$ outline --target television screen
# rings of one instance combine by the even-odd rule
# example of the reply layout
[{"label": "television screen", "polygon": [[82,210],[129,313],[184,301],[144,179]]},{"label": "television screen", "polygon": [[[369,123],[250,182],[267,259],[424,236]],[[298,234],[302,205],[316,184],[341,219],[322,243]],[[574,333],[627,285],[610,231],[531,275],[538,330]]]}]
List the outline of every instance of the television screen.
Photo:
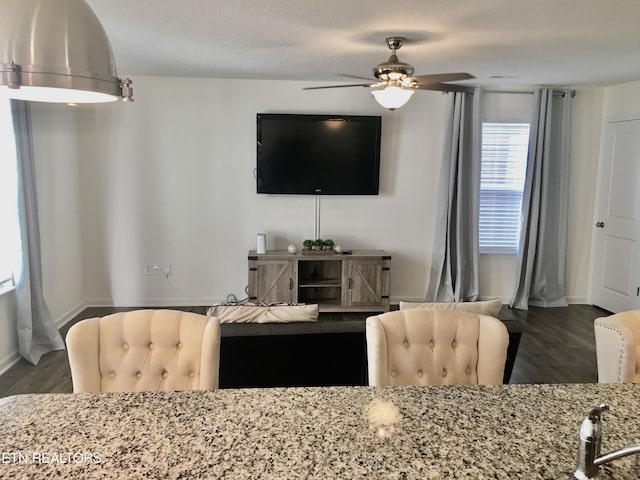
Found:
[{"label": "television screen", "polygon": [[257,192],[271,194],[357,195],[377,195],[379,190],[380,144],[381,134],[381,116],[313,115],[288,114],[257,114]]}]

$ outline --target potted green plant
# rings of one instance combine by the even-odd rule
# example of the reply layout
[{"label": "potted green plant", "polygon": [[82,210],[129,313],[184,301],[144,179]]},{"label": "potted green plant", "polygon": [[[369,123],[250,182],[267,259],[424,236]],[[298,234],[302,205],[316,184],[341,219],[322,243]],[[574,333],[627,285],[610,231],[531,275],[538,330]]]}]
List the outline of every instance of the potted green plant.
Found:
[{"label": "potted green plant", "polygon": [[322,250],[323,245],[324,243],[322,239],[317,239],[313,241],[312,248],[314,250]]},{"label": "potted green plant", "polygon": [[332,239],[328,239],[323,241],[323,249],[328,250],[333,250],[335,243]]},{"label": "potted green plant", "polygon": [[312,247],[314,242],[310,239],[307,239],[303,241],[303,249],[306,250],[310,250]]}]

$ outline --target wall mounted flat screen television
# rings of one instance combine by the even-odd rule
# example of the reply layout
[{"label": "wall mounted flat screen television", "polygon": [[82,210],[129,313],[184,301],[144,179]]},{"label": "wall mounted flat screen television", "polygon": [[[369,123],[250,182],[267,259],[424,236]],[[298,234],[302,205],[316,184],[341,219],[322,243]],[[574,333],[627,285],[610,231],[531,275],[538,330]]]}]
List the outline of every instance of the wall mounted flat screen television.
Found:
[{"label": "wall mounted flat screen television", "polygon": [[381,116],[314,115],[294,114],[270,114],[258,113],[257,118],[257,193],[276,194],[349,195],[377,195],[379,191]]}]

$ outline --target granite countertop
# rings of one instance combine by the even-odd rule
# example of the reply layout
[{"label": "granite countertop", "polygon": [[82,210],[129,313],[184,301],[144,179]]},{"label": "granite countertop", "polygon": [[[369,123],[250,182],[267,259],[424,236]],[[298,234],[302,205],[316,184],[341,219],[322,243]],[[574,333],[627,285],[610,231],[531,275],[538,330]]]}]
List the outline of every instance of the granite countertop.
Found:
[{"label": "granite countertop", "polygon": [[[63,394],[20,395],[0,400],[0,478],[107,478],[111,479],[154,478],[184,479],[201,478],[249,479],[425,479],[434,478],[477,479],[569,479],[574,469],[579,425],[591,407],[605,401],[612,409],[603,416],[603,453],[640,440],[640,385],[571,384],[567,385],[538,385],[403,387],[349,387],[227,390],[165,393]],[[615,461],[602,469],[602,479],[636,479],[640,477],[640,455]]]}]

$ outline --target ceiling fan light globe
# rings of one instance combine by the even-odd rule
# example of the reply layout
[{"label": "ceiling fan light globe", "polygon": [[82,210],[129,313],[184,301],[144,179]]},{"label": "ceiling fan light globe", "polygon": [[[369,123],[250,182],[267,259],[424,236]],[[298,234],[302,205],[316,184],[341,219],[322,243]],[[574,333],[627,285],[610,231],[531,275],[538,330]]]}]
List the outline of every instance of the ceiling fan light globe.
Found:
[{"label": "ceiling fan light globe", "polygon": [[371,92],[377,102],[382,106],[390,110],[394,110],[401,107],[406,104],[413,94],[414,90],[405,89],[394,86],[390,86],[383,89],[375,90]]}]

